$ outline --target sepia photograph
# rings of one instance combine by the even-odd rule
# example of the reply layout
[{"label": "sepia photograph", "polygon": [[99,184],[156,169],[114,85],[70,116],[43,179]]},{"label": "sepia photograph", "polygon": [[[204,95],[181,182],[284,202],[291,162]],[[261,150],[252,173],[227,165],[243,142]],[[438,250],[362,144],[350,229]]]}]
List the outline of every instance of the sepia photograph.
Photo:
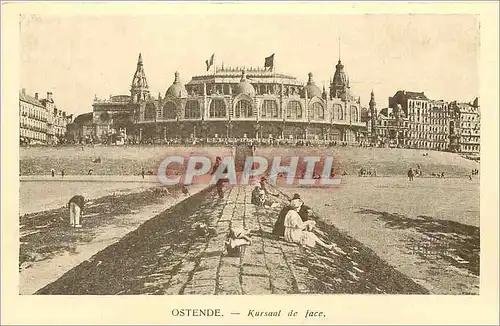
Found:
[{"label": "sepia photograph", "polygon": [[[113,11],[64,14],[32,11],[18,15],[18,128],[1,141],[15,143],[18,149],[19,187],[10,189],[18,199],[17,294],[21,296],[192,296],[271,296],[303,295],[304,301],[317,295],[370,295],[376,298],[404,295],[413,297],[439,295],[478,298],[482,293],[483,236],[482,183],[489,175],[483,171],[484,114],[499,107],[483,107],[481,71],[482,18],[476,13],[345,13],[328,10],[323,13],[260,11],[212,11],[138,14]],[[248,307],[230,313],[255,319],[296,315],[271,304],[264,309]],[[172,317],[224,315],[220,310],[175,308],[164,312]],[[299,317],[318,322],[332,313],[304,305]]]}]

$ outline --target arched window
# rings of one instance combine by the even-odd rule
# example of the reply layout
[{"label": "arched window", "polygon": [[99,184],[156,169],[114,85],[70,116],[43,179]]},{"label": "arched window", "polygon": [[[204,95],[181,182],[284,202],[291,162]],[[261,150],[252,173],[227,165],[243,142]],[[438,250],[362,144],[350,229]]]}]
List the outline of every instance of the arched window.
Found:
[{"label": "arched window", "polygon": [[264,117],[273,118],[277,118],[278,116],[278,108],[277,104],[275,100],[264,100],[261,110],[261,116]]},{"label": "arched window", "polygon": [[294,100],[289,102],[287,108],[287,118],[294,119],[298,119],[302,118],[302,108],[300,102]]},{"label": "arched window", "polygon": [[164,107],[163,110],[163,118],[168,119],[176,119],[177,115],[177,107],[174,102],[167,102]]},{"label": "arched window", "polygon": [[322,104],[318,102],[314,102],[316,103],[313,103],[310,109],[311,118],[315,120],[324,120],[324,109]]},{"label": "arched window", "polygon": [[155,106],[151,103],[147,104],[147,105],[145,109],[145,120],[154,120],[156,115],[156,110]]},{"label": "arched window", "polygon": [[253,111],[252,106],[250,101],[244,99],[237,101],[235,108],[235,117],[239,118],[240,117],[245,118],[252,117],[253,113]]},{"label": "arched window", "polygon": [[209,116],[214,118],[225,117],[226,117],[226,107],[224,101],[220,99],[215,99],[211,101],[210,106],[209,112]]},{"label": "arched window", "polygon": [[339,104],[335,104],[334,107],[334,115],[337,120],[343,120],[344,116],[343,115],[343,110],[341,105]]},{"label": "arched window", "polygon": [[200,118],[200,108],[199,103],[200,102],[191,100],[186,103],[185,110],[185,119],[195,119]]},{"label": "arched window", "polygon": [[351,121],[358,121],[358,110],[356,106],[351,106]]}]

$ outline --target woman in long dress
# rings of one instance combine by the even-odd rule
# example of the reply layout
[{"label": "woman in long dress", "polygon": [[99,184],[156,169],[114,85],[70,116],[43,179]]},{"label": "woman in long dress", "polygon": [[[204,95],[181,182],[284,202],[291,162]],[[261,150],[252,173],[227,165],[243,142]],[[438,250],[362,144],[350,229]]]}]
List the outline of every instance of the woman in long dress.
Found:
[{"label": "woman in long dress", "polygon": [[314,227],[315,223],[314,221],[309,221],[303,222],[298,212],[300,209],[303,203],[301,199],[295,199],[291,201],[292,209],[289,210],[285,217],[284,225],[285,227],[285,231],[284,236],[286,241],[296,243],[305,246],[313,248],[317,244],[329,250],[333,248],[333,245],[329,245],[320,240],[314,233],[309,231]]}]

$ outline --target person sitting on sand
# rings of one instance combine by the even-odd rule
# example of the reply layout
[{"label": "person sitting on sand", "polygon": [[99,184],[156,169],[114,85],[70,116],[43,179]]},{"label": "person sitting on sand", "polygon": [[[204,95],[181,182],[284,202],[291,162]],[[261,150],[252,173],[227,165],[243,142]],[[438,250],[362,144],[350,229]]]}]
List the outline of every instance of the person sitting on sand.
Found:
[{"label": "person sitting on sand", "polygon": [[[284,224],[285,218],[289,210],[293,208],[290,201],[290,203],[284,206],[280,212],[276,221],[272,232],[273,234],[281,237],[284,236],[285,227]],[[303,201],[298,213],[303,223],[309,220],[312,214],[311,208],[303,204]],[[300,195],[296,193],[293,197],[291,201],[296,200],[301,200]]]},{"label": "person sitting on sand", "polygon": [[226,249],[229,256],[241,256],[243,248],[247,246],[252,245],[252,239],[250,238],[250,234],[248,230],[241,228],[231,228],[228,235],[227,239],[225,243]]},{"label": "person sitting on sand", "polygon": [[283,194],[275,187],[269,184],[266,177],[262,177],[260,183],[260,185],[264,192],[266,197],[266,200],[271,203],[275,203],[288,204],[289,198]]},{"label": "person sitting on sand", "polygon": [[325,243],[321,240],[311,231],[314,227],[316,223],[313,221],[309,221],[303,222],[298,212],[303,204],[302,199],[295,199],[291,201],[291,209],[287,213],[285,217],[284,224],[285,228],[284,235],[286,241],[299,244],[308,247],[313,248],[317,244],[329,250],[333,248],[333,245],[329,245]]},{"label": "person sitting on sand", "polygon": [[252,192],[251,199],[251,203],[258,206],[263,206],[265,202],[266,198],[264,190],[259,186],[261,185],[257,185],[253,190]]}]

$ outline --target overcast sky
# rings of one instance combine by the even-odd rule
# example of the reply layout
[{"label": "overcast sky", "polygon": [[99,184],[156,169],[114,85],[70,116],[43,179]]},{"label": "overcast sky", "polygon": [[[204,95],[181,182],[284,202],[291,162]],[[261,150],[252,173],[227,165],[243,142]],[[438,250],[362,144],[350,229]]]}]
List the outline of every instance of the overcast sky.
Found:
[{"label": "overcast sky", "polygon": [[91,105],[95,94],[99,97],[128,93],[140,51],[143,56],[144,66],[152,95],[163,94],[173,81],[175,70],[179,71],[182,82],[187,83],[192,76],[205,73],[205,61],[214,52],[217,65],[246,66],[263,66],[265,56],[275,53],[276,71],[294,76],[306,82],[308,72],[312,72],[319,87],[332,77],[339,57],[339,34],[342,61],[350,78],[352,91],[361,97],[362,105],[367,107],[371,90],[375,92],[378,108],[387,107],[388,97],[400,90],[424,91],[431,99],[469,101],[479,94],[478,66],[479,44],[479,23],[473,15],[286,15],[167,15],[145,16],[28,16],[21,19],[21,88],[26,88],[28,94],[53,92],[57,107],[76,114],[92,111]]}]

